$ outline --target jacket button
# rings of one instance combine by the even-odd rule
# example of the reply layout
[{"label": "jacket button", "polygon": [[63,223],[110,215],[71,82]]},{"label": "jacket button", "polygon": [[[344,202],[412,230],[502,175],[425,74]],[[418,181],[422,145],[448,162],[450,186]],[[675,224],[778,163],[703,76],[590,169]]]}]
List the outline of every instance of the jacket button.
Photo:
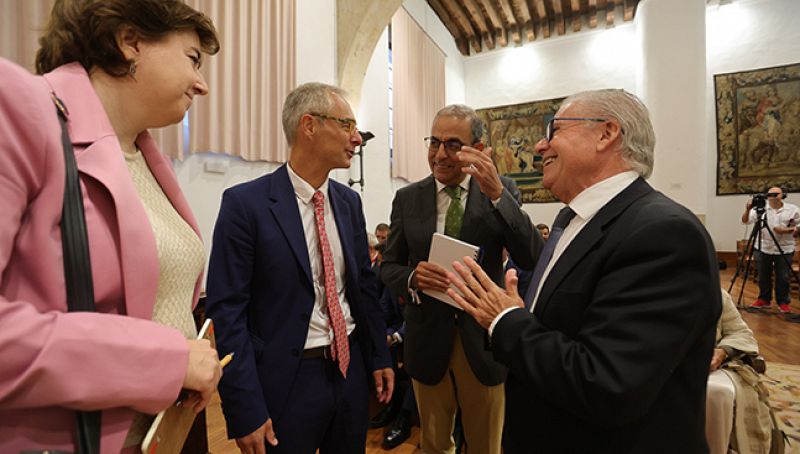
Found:
[{"label": "jacket button", "polygon": [[292,348],[291,351],[291,355],[296,357],[299,356],[299,350],[295,348]]}]

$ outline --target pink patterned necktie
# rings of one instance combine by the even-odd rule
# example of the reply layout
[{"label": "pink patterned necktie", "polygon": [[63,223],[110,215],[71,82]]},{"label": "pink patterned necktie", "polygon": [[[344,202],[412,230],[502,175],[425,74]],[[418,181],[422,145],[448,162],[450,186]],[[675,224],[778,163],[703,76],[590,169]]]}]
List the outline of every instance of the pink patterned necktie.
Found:
[{"label": "pink patterned necktie", "polygon": [[325,296],[328,309],[329,321],[334,333],[334,344],[331,349],[333,359],[337,361],[342,375],[346,378],[350,357],[349,347],[344,317],[339,303],[338,292],[336,284],[334,261],[327,235],[324,218],[324,196],[320,191],[316,191],[313,196],[314,210],[317,230],[323,261]]}]

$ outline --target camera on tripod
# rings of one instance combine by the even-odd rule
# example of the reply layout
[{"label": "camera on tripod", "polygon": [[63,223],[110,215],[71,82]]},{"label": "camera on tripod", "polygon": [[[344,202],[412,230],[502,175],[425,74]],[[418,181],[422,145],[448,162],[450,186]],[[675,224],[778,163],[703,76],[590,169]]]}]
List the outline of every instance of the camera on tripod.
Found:
[{"label": "camera on tripod", "polygon": [[757,212],[764,212],[765,210],[768,195],[763,193],[752,194],[752,207],[756,209]]}]

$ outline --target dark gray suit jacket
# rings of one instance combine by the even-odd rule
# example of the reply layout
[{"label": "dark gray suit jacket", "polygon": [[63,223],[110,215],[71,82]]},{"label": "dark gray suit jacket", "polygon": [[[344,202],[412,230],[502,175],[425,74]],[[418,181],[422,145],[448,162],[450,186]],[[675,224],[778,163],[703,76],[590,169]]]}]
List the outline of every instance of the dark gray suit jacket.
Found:
[{"label": "dark gray suit jacket", "polygon": [[[405,313],[406,324],[405,353],[406,369],[412,377],[423,383],[431,385],[438,383],[446,372],[452,350],[455,330],[459,330],[468,362],[479,381],[485,385],[492,386],[504,382],[507,369],[495,361],[487,348],[485,330],[471,317],[459,310],[419,292],[423,303],[416,305],[408,298]],[[505,189],[496,208],[482,192],[476,181],[471,179],[460,237],[464,241],[481,247],[481,265],[494,282],[503,285],[502,248],[508,249],[513,259],[521,268],[532,269],[544,242],[525,213],[519,207],[520,193],[513,181],[505,177],[500,177]],[[418,263],[428,259],[432,235],[436,230],[436,184],[432,175],[397,191],[392,208],[390,233],[381,269],[381,279],[397,295],[407,295],[407,279]]]}]

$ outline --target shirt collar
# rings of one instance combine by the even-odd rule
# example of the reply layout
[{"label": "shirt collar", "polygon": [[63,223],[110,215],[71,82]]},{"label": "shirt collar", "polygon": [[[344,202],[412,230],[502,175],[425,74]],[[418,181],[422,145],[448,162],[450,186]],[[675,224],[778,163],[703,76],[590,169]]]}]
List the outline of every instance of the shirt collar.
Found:
[{"label": "shirt collar", "polygon": [[[462,189],[462,194],[466,194],[469,190],[469,186],[471,175],[467,174],[465,178],[463,179],[459,185]],[[434,178],[436,185],[437,190],[437,194],[443,191],[447,186],[440,182]]]},{"label": "shirt collar", "polygon": [[290,164],[287,162],[287,169],[290,180],[296,195],[304,204],[310,203],[313,196],[316,191],[321,191],[327,198],[328,194],[328,181],[327,177],[318,189],[313,188],[313,186],[307,182],[294,172]]},{"label": "shirt collar", "polygon": [[587,220],[591,218],[604,206],[612,199],[626,188],[638,178],[638,173],[631,170],[614,175],[591,186],[577,195],[569,205],[581,219]]}]

